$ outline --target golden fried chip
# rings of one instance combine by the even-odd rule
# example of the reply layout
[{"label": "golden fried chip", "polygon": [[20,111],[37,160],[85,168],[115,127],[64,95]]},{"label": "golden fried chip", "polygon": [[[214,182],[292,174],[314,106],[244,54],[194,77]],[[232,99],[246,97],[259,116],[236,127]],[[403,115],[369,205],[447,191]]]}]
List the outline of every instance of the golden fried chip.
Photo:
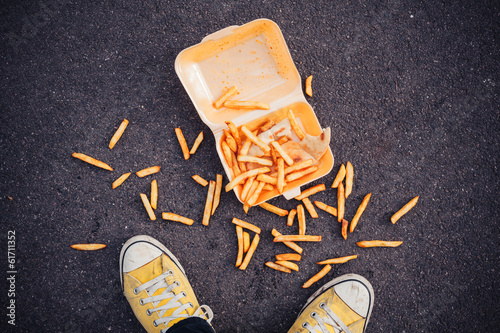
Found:
[{"label": "golden fried chip", "polygon": [[292,262],[284,260],[277,260],[275,263],[282,266],[290,269],[295,271],[299,271],[299,269],[298,265]]},{"label": "golden fried chip", "polygon": [[250,140],[260,148],[265,152],[263,153],[269,153],[270,151],[270,147],[264,142],[256,136],[249,130],[244,126],[243,127],[242,125],[241,130],[247,137]]},{"label": "golden fried chip", "polygon": [[242,141],[237,128],[232,121],[227,121],[225,122],[229,129],[238,146],[241,145]]},{"label": "golden fried chip", "polygon": [[319,235],[283,235],[281,236],[275,237],[272,242],[294,242],[298,241],[311,242],[321,242],[323,236]]},{"label": "golden fried chip", "polygon": [[190,151],[190,155],[193,155],[197,150],[199,146],[203,140],[204,138],[203,131],[201,131],[197,137]]},{"label": "golden fried chip", "polygon": [[160,171],[160,166],[155,166],[147,168],[146,168],[136,172],[136,175],[141,178],[158,172]]},{"label": "golden fried chip", "polygon": [[302,193],[298,196],[294,198],[299,201],[310,196],[321,191],[323,191],[326,189],[325,184],[319,184],[302,191]]},{"label": "golden fried chip", "polygon": [[92,165],[111,171],[114,169],[107,164],[103,162],[93,158],[87,155],[81,153],[77,153],[75,152],[71,155],[74,157]]},{"label": "golden fried chip", "polygon": [[344,263],[350,260],[358,258],[357,257],[357,255],[350,255],[352,256],[347,256],[330,259],[329,259],[316,263],[321,265],[330,264],[339,264]]},{"label": "golden fried chip", "polygon": [[168,212],[164,212],[162,213],[162,217],[164,220],[168,220],[182,223],[188,225],[192,225],[194,222],[194,220],[190,219],[180,215]]},{"label": "golden fried chip", "polygon": [[284,216],[288,215],[288,211],[280,208],[268,203],[265,202],[258,205],[262,208],[280,216]]},{"label": "golden fried chip", "polygon": [[236,225],[240,226],[246,229],[248,229],[256,233],[256,234],[260,234],[261,230],[260,228],[252,224],[245,221],[241,220],[237,218],[233,218],[232,223]]},{"label": "golden fried chip", "polygon": [[364,197],[364,198],[362,202],[358,208],[356,213],[351,222],[350,227],[350,232],[352,233],[354,230],[358,222],[368,203],[371,196],[371,192]]},{"label": "golden fried chip", "polygon": [[417,196],[414,198],[404,206],[397,212],[391,217],[391,222],[394,224],[405,214],[415,206],[419,198],[419,196]]},{"label": "golden fried chip", "polygon": [[318,208],[323,210],[336,217],[337,217],[338,213],[336,208],[327,205],[322,202],[318,201],[314,201],[315,204]]},{"label": "golden fried chip", "polygon": [[254,163],[266,166],[272,166],[273,164],[273,162],[271,160],[263,158],[248,156],[239,155],[237,158],[237,160],[241,162],[245,162]]},{"label": "golden fried chip", "polygon": [[208,181],[205,180],[205,179],[198,175],[193,175],[192,178],[194,180],[199,184],[205,187],[207,184],[208,186]]},{"label": "golden fried chip", "polygon": [[121,176],[112,183],[112,188],[114,189],[121,185],[131,174],[130,172],[128,173],[126,173]]},{"label": "golden fried chip", "polygon": [[304,288],[308,288],[313,284],[319,280],[327,274],[331,269],[332,268],[331,265],[325,265],[322,270],[308,280],[302,287]]},{"label": "golden fried chip", "polygon": [[292,226],[294,221],[295,215],[297,214],[297,210],[296,209],[292,209],[288,215],[287,222],[287,226]]},{"label": "golden fried chip", "polygon": [[278,254],[275,256],[277,261],[283,261],[281,260],[290,261],[300,261],[301,259],[301,255],[296,253],[285,253],[283,254]]},{"label": "golden fried chip", "polygon": [[318,218],[318,215],[313,205],[307,196],[306,198],[302,199],[302,201],[305,207],[309,213],[312,218]]},{"label": "golden fried chip", "polygon": [[109,149],[113,149],[113,148],[121,137],[125,130],[128,124],[129,123],[127,119],[124,119],[117,130],[114,134],[110,141],[109,145]]},{"label": "golden fried chip", "polygon": [[284,166],[284,162],[283,158],[278,158],[277,169],[278,167],[278,173],[277,184],[276,186],[279,193],[283,193],[283,192],[285,185],[285,179]]},{"label": "golden fried chip", "polygon": [[294,164],[293,160],[289,157],[287,153],[283,150],[279,143],[275,141],[274,140],[271,144],[276,152],[282,157],[287,164],[288,165],[290,166]]},{"label": "golden fried chip", "polygon": [[286,180],[287,182],[291,182],[301,178],[318,170],[318,166],[315,165],[301,171],[296,172],[289,174],[286,176]]},{"label": "golden fried chip", "polygon": [[180,128],[175,128],[175,132],[180,145],[182,150],[183,154],[185,160],[188,160],[190,156],[189,147],[188,149],[187,143]]},{"label": "golden fried chip", "polygon": [[151,207],[154,209],[158,208],[157,207],[158,193],[158,189],[157,180],[153,180],[151,183]]},{"label": "golden fried chip", "polygon": [[292,110],[290,109],[287,114],[291,126],[294,131],[299,139],[301,140],[304,139],[305,135],[303,131],[297,121]]},{"label": "golden fried chip", "polygon": [[377,240],[374,240],[370,241],[362,241],[355,243],[360,247],[364,248],[373,247],[397,247],[399,246],[404,242],[400,241],[387,241]]},{"label": "golden fried chip", "polygon": [[236,267],[240,266],[243,260],[244,248],[244,242],[243,235],[243,231],[241,226],[236,226],[237,237],[238,241],[238,251],[236,263]]},{"label": "golden fried chip", "polygon": [[244,231],[243,232],[243,251],[245,254],[248,250],[250,246],[250,234],[248,232]]},{"label": "golden fried chip", "polygon": [[258,244],[260,239],[260,236],[257,234],[256,233],[249,248],[242,263],[239,267],[239,269],[244,270],[246,269],[249,263]]},{"label": "golden fried chip", "polygon": [[346,182],[345,189],[345,198],[347,199],[351,192],[352,192],[353,180],[353,168],[352,164],[348,161],[346,167],[346,178],[345,184]]},{"label": "golden fried chip", "polygon": [[304,207],[303,206],[299,204],[296,209],[297,211],[298,222],[299,232],[298,230],[299,235],[305,235],[306,233],[306,223]]},{"label": "golden fried chip", "polygon": [[[295,243],[290,241],[283,242],[283,244],[302,255],[303,249]],[[282,236],[282,234],[275,229],[273,228],[271,232],[271,234],[275,237]]]},{"label": "golden fried chip", "polygon": [[273,269],[283,272],[287,273],[291,273],[291,271],[290,269],[272,262],[266,262],[265,265]]},{"label": "golden fried chip", "polygon": [[310,75],[310,76],[306,78],[305,85],[305,91],[308,96],[312,97],[312,81],[313,75]]},{"label": "golden fried chip", "polygon": [[91,243],[89,244],[75,244],[71,245],[71,248],[78,250],[89,251],[99,250],[104,248],[107,246],[104,244]]},{"label": "golden fried chip", "polygon": [[214,103],[214,107],[217,109],[221,107],[228,98],[237,93],[237,89],[236,86],[232,86],[223,93]]},{"label": "golden fried chip", "polygon": [[221,189],[222,187],[223,176],[219,174],[217,174],[216,179],[216,185],[215,190],[213,203],[211,215],[213,215],[215,211],[219,204],[220,200]]},{"label": "golden fried chip", "polygon": [[208,226],[209,222],[209,219],[211,215],[211,209],[212,211],[214,192],[216,183],[212,179],[209,183],[209,190],[208,188],[206,203],[204,211],[202,223],[204,226]]},{"label": "golden fried chip", "polygon": [[346,169],[344,165],[345,164],[342,164],[331,186],[331,188],[337,188],[340,183],[344,180],[346,173]]},{"label": "golden fried chip", "polygon": [[338,202],[338,209],[337,207],[338,213],[338,222],[342,222],[342,220],[344,216],[345,208],[345,204],[344,187],[342,183],[339,183],[338,188],[337,198]]},{"label": "golden fried chip", "polygon": [[270,169],[267,167],[263,167],[261,168],[253,169],[243,173],[236,177],[230,182],[225,186],[225,191],[227,192],[231,190],[237,185],[244,181],[246,179],[250,177],[257,176],[257,175],[270,172]]},{"label": "golden fried chip", "polygon": [[152,208],[148,198],[146,194],[140,193],[140,196],[148,214],[150,219],[152,220],[156,220],[156,217],[154,212]]}]

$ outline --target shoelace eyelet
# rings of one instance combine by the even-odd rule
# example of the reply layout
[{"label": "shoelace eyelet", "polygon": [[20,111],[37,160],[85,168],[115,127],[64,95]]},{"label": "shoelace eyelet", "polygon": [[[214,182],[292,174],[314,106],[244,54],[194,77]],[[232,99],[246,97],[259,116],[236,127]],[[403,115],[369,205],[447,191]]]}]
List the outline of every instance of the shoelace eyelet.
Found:
[{"label": "shoelace eyelet", "polygon": [[320,303],[319,307],[322,309],[327,305],[324,303]]},{"label": "shoelace eyelet", "polygon": [[303,327],[305,328],[306,327],[306,323],[303,323],[302,326]]},{"label": "shoelace eyelet", "polygon": [[148,316],[151,316],[152,314],[150,310],[148,309],[146,312]]},{"label": "shoelace eyelet", "polygon": [[153,325],[156,327],[158,327],[158,323],[157,325],[156,321],[153,321]]},{"label": "shoelace eyelet", "polygon": [[189,302],[188,304],[189,304],[191,308],[194,307],[193,303]]},{"label": "shoelace eyelet", "polygon": [[313,312],[309,315],[313,318],[315,318],[317,315],[317,313],[315,312]]},{"label": "shoelace eyelet", "polygon": [[133,291],[133,292],[136,296],[138,293],[137,288],[134,288]]},{"label": "shoelace eyelet", "polygon": [[187,295],[183,290],[182,294],[185,298]]},{"label": "shoelace eyelet", "polygon": [[143,299],[140,299],[139,301],[140,305],[144,305],[145,304]]}]

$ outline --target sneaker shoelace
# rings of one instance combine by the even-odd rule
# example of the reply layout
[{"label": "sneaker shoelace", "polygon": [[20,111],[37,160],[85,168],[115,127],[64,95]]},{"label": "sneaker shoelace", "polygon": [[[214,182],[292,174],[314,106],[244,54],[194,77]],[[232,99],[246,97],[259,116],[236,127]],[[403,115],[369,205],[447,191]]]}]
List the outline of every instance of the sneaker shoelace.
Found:
[{"label": "sneaker shoelace", "polygon": [[[168,270],[157,277],[149,281],[134,289],[134,293],[137,294],[146,289],[149,295],[153,295],[158,289],[166,288],[160,295],[147,297],[139,300],[141,305],[152,303],[154,307],[153,309],[148,309],[146,313],[150,316],[152,313],[157,312],[160,318],[155,320],[152,325],[156,326],[163,324],[168,325],[171,321],[179,318],[198,317],[205,319],[209,324],[213,317],[213,312],[207,305],[203,305],[198,308],[192,316],[189,316],[186,310],[195,306],[190,302],[183,304],[179,301],[188,295],[183,291],[176,294],[171,291],[180,285],[179,281],[175,281],[169,285],[166,280],[166,277],[174,275],[172,270]],[[169,316],[163,317],[166,311],[173,308],[177,309]],[[169,298],[168,302],[164,305],[157,307],[160,302]],[[168,328],[161,330],[161,333],[165,333],[168,329]]]},{"label": "sneaker shoelace", "polygon": [[345,324],[325,303],[322,303],[319,305],[321,309],[325,310],[326,316],[322,317],[316,312],[311,313],[311,317],[317,321],[317,325],[313,326],[306,321],[302,326],[307,329],[309,333],[315,333],[319,331],[319,330],[323,333],[328,333],[329,331],[326,326],[326,324],[331,326],[338,331],[348,333],[353,333]]}]

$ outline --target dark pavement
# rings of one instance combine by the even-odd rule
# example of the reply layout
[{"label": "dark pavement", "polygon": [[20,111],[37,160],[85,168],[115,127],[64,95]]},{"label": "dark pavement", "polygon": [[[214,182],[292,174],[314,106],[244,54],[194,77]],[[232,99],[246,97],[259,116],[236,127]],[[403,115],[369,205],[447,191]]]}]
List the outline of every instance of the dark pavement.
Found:
[{"label": "dark pavement", "polygon": [[[500,5],[498,1],[249,1],[88,1],[44,0],[36,1],[3,1],[0,10],[1,45],[0,50],[0,199],[2,268],[0,332],[139,332],[143,331],[120,290],[118,258],[122,244],[133,235],[148,234],[163,242],[181,261],[202,304],[208,304],[215,312],[214,326],[218,332],[286,332],[309,296],[324,282],[346,273],[358,273],[371,281],[375,291],[375,305],[367,332],[494,332],[500,324],[499,237],[500,75]],[[342,240],[339,226],[327,213],[319,211],[320,219],[308,219],[308,233],[324,235],[321,243],[304,244],[304,254],[298,273],[284,274],[263,266],[277,253],[288,252],[286,247],[272,243],[271,228],[296,232],[296,227],[286,228],[285,219],[256,207],[247,216],[233,193],[223,193],[218,210],[207,227],[200,225],[207,191],[190,178],[194,173],[211,180],[224,171],[214,148],[214,138],[197,113],[173,68],[178,52],[201,41],[204,36],[230,25],[240,25],[258,18],[268,18],[279,24],[302,79],[312,74],[314,97],[309,99],[323,127],[330,126],[335,164],[332,173],[313,184],[325,183],[328,189],[313,198],[336,206],[336,192],[329,187],[341,163],[352,162],[355,172],[353,194],[347,199],[346,218],[351,219],[363,197],[371,191],[372,198],[354,233]],[[132,177],[114,191],[110,184],[123,173],[133,171],[160,164],[158,218],[161,211],[170,211],[196,219],[193,227],[159,220],[149,221],[138,193],[148,193],[152,177]],[[261,241],[246,272],[233,267],[238,247],[232,217],[242,218],[263,228]],[[300,286],[318,270],[317,260],[358,253],[358,259],[334,267],[324,279],[307,290]],[[173,128],[181,127],[190,146],[201,130],[206,136],[197,153],[185,162]],[[15,231],[15,296],[8,296],[8,231]],[[358,249],[355,242],[370,239],[404,240],[399,248]],[[74,151],[85,153],[111,164],[113,172],[99,169],[70,157]],[[416,207],[395,224],[390,223],[390,216],[417,194],[421,197]],[[131,122],[114,150],[107,149],[109,140],[124,117]],[[79,252],[68,247],[73,243],[100,242],[109,246],[97,252]],[[270,202],[288,210],[298,202],[277,198]],[[9,301],[15,300],[15,327],[8,324]]]}]

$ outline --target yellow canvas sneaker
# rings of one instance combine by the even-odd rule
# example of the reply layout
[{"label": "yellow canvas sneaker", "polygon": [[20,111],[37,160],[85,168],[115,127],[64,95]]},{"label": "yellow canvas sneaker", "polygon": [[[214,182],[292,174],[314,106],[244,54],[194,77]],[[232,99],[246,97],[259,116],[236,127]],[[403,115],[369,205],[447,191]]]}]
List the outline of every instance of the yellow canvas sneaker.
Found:
[{"label": "yellow canvas sneaker", "polygon": [[294,325],[290,328],[289,333],[338,333],[342,332],[347,333],[360,333],[364,332],[369,320],[373,306],[374,294],[371,284],[364,278],[355,274],[348,274],[334,279],[323,286],[310,297],[300,313]]},{"label": "yellow canvas sneaker", "polygon": [[120,256],[120,277],[123,291],[135,315],[148,333],[165,333],[178,322],[187,318],[199,317],[210,323],[213,317],[212,309],[205,305],[200,306],[183,268],[173,254],[161,243],[149,236],[140,235],[129,239],[122,248]]}]

